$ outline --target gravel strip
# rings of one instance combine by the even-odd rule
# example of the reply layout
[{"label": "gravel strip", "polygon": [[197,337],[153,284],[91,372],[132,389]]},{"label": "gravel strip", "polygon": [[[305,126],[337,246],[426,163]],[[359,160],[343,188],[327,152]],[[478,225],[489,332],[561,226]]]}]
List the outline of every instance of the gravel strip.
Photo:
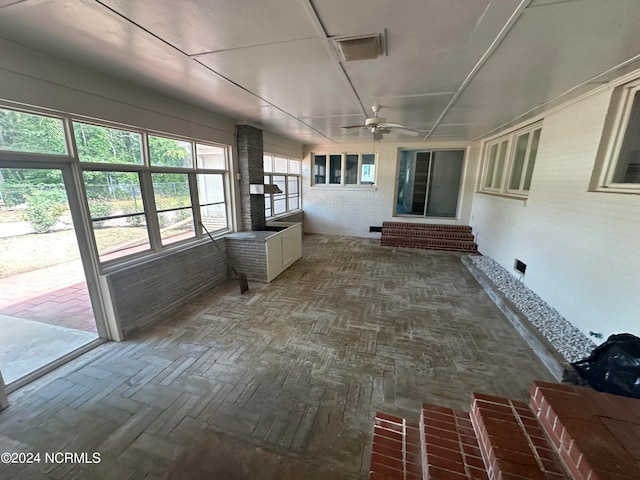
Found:
[{"label": "gravel strip", "polygon": [[568,362],[574,362],[589,356],[596,345],[591,339],[586,336],[531,290],[490,257],[482,256],[468,256],[475,266],[491,279],[496,286],[527,318],[543,335]]}]

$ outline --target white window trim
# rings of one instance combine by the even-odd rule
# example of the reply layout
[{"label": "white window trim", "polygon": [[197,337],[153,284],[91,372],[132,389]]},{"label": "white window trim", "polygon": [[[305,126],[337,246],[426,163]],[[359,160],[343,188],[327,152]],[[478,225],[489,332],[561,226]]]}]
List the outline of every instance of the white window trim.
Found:
[{"label": "white window trim", "polygon": [[[526,179],[526,170],[531,160],[530,155],[535,130],[542,130],[542,122],[537,122],[522,128],[518,129],[496,138],[488,141],[484,144],[482,167],[478,192],[506,197],[526,199],[529,194],[529,190],[522,190]],[[491,148],[496,144],[498,149],[496,155],[496,165],[500,154],[500,145],[504,142],[506,142],[505,162],[500,177],[500,181],[496,187],[491,186],[487,187],[486,183],[489,166]],[[509,188],[511,178],[513,171],[516,148],[518,138],[529,133],[521,176],[520,188],[516,189]],[[491,184],[495,184],[495,178],[496,172],[494,166],[494,180]]]},{"label": "white window trim", "polygon": [[[485,163],[483,167],[483,171],[481,187],[482,191],[500,193],[502,191],[505,184],[508,161],[510,157],[511,138],[507,136],[508,137],[501,137],[487,144],[485,159]],[[496,145],[496,154],[494,166],[492,174],[491,186],[486,186],[487,177],[491,151],[491,149]],[[506,143],[504,147],[505,151],[504,156],[505,163],[503,164],[502,171],[498,177],[496,168],[502,152],[501,146]],[[497,187],[492,187],[496,182],[497,179]]]},{"label": "white window trim", "polygon": [[620,153],[631,115],[636,94],[640,91],[640,79],[617,87],[612,95],[609,112],[606,119],[601,148],[599,151],[590,190],[602,192],[615,193],[640,194],[640,183],[617,183],[613,181]]},{"label": "white window trim", "polygon": [[[198,226],[200,218],[200,204],[197,191],[191,189],[196,174],[219,174],[223,175],[224,199],[227,218],[227,228],[215,231],[215,236],[231,231],[234,227],[232,214],[234,207],[231,203],[234,196],[230,179],[232,168],[232,150],[231,146],[197,138],[193,138],[92,118],[61,112],[53,112],[35,107],[21,108],[0,101],[0,108],[62,120],[66,154],[56,154],[3,151],[3,157],[10,159],[14,157],[25,162],[26,167],[33,158],[45,162],[63,161],[77,168],[79,185],[78,200],[83,207],[83,224],[92,254],[101,272],[144,261],[149,258],[175,251],[206,240],[206,236]],[[93,225],[82,175],[83,171],[118,171],[138,173],[144,211],[148,227],[149,248],[143,251],[129,254],[111,260],[101,261],[95,240]],[[182,240],[163,244],[159,234],[158,216],[151,179],[151,173],[176,173],[188,175],[192,202],[190,207],[193,213],[195,235]],[[74,122],[105,128],[115,129],[140,135],[142,163],[136,164],[127,164],[80,161],[74,133]],[[148,135],[191,143],[192,167],[176,167],[150,166]],[[225,152],[225,169],[217,169],[198,167],[196,159],[197,144],[222,148]],[[199,203],[193,203],[194,198]]]},{"label": "white window trim", "polygon": [[[310,178],[312,187],[325,188],[336,188],[345,189],[349,188],[364,189],[376,189],[378,169],[376,168],[378,164],[378,156],[377,152],[336,152],[332,153],[322,152],[311,152],[310,157],[311,171]],[[374,159],[373,168],[374,166],[374,179],[372,183],[362,183],[362,159],[363,155],[373,155]],[[346,165],[347,155],[358,155],[358,160],[356,183],[345,183]],[[329,183],[330,156],[341,156],[341,174],[340,183]],[[326,168],[325,183],[315,183],[315,156],[326,156]]]},{"label": "white window trim", "polygon": [[[271,163],[272,167],[270,171],[264,170],[263,177],[285,176],[285,203],[285,211],[274,215],[274,200],[273,195],[265,194],[265,199],[269,199],[270,204],[269,209],[272,214],[265,219],[272,220],[287,216],[302,210],[302,160],[298,158],[282,156],[264,152],[262,158],[271,157]],[[298,207],[294,209],[289,209],[289,200],[290,196],[289,187],[289,178],[297,178],[297,189]],[[275,170],[275,158],[287,159],[287,172]],[[293,173],[291,167],[292,161],[298,162],[298,171]]]}]

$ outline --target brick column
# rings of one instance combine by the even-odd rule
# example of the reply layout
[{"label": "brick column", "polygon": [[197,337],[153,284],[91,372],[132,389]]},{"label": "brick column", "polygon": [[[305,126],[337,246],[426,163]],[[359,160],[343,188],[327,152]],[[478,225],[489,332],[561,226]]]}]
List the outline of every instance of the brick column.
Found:
[{"label": "brick column", "polygon": [[263,155],[263,131],[248,125],[237,125],[236,130],[236,136],[238,155],[239,172],[241,173],[240,187],[241,207],[241,230],[246,231],[259,230],[265,227],[264,195],[258,194],[250,194],[250,184],[264,184]]}]

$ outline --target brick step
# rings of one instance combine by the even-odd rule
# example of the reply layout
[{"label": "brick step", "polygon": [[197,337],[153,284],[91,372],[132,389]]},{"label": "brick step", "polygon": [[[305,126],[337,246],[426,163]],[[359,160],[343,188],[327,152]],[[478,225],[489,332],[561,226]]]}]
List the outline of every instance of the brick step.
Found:
[{"label": "brick step", "polygon": [[470,417],[490,479],[566,480],[571,478],[564,468],[560,459],[535,416],[526,403],[493,396],[475,393],[473,397]]},{"label": "brick step", "polygon": [[473,253],[477,253],[477,247],[476,243],[472,241],[452,240],[433,238],[427,238],[403,236],[387,236],[383,235],[381,238],[381,246],[391,246],[407,248],[417,248],[437,250],[453,251]]},{"label": "brick step", "polygon": [[381,241],[381,246],[387,246],[463,252],[468,253],[478,253],[470,225],[449,225],[396,222],[383,222]]},{"label": "brick step", "polygon": [[530,404],[547,436],[556,449],[574,479],[579,480],[628,480],[640,478],[640,400],[596,391],[589,388],[536,381],[532,386]]},{"label": "brick step", "polygon": [[376,419],[370,480],[401,480],[533,480],[638,480],[640,470],[640,400],[599,392],[585,387],[534,381],[529,404],[500,397],[477,393],[473,394],[470,414],[431,404],[423,404],[418,428],[404,419],[379,413]]},{"label": "brick step", "polygon": [[470,232],[462,232],[453,230],[419,229],[403,229],[387,228],[382,231],[385,236],[396,237],[408,237],[431,238],[435,238],[466,241],[474,242],[474,235]]},{"label": "brick step", "polygon": [[370,480],[423,480],[419,425],[414,422],[408,422],[403,418],[393,416],[378,412],[375,421],[370,473]]},{"label": "brick step", "polygon": [[461,225],[431,224],[400,222],[383,222],[382,226],[383,230],[387,228],[409,230],[433,230],[457,232],[471,232],[472,230],[471,226]]},{"label": "brick step", "polygon": [[422,438],[423,479],[436,480],[488,480],[488,477],[477,439],[468,413],[430,404],[423,404],[420,425],[420,430]]}]

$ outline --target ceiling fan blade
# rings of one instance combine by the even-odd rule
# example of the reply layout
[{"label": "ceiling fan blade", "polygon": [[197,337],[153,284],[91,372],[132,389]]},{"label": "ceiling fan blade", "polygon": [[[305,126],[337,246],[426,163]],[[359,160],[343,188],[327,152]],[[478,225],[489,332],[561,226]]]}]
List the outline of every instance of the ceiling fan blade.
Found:
[{"label": "ceiling fan blade", "polygon": [[339,136],[342,137],[352,137],[361,135],[362,130],[352,129],[348,129],[343,132],[343,134]]},{"label": "ceiling fan blade", "polygon": [[380,125],[386,128],[406,128],[405,125],[399,123],[393,122],[384,122],[384,123]]},{"label": "ceiling fan blade", "polygon": [[393,128],[393,131],[413,136],[419,136],[421,132],[413,130],[403,127],[397,127]]},{"label": "ceiling fan blade", "polygon": [[340,127],[346,129],[360,128],[364,128],[367,126],[360,124],[358,125],[354,125],[344,126]]}]

